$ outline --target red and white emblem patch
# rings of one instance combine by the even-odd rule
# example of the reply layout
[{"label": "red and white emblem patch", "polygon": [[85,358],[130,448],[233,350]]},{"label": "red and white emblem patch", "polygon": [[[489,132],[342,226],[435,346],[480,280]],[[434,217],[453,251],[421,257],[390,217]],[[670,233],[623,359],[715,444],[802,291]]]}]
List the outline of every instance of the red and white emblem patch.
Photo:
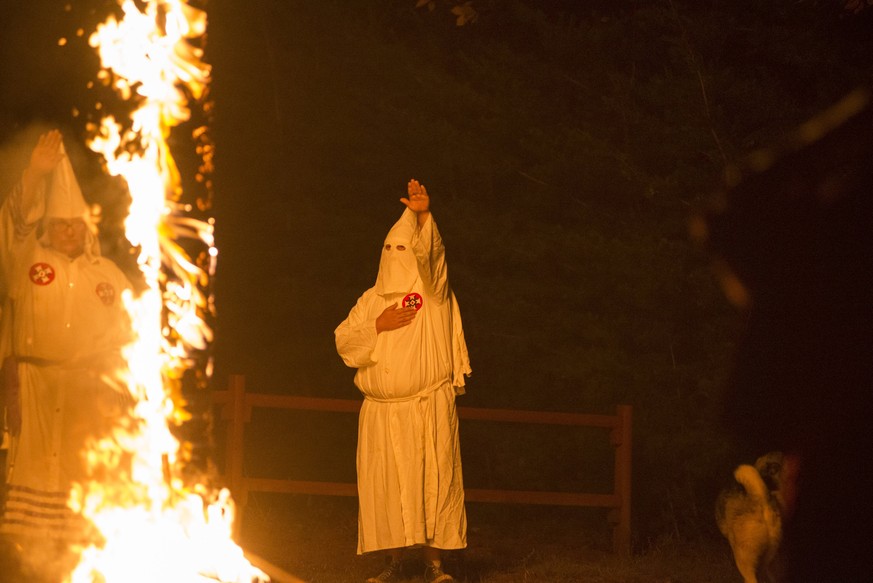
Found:
[{"label": "red and white emblem patch", "polygon": [[110,283],[104,282],[100,282],[97,286],[95,291],[100,299],[106,306],[110,306],[114,303],[116,294],[114,287]]},{"label": "red and white emblem patch", "polygon": [[423,305],[423,299],[421,295],[417,293],[413,292],[405,296],[402,301],[402,307],[413,307],[417,311],[421,309]]},{"label": "red and white emblem patch", "polygon": [[48,285],[55,279],[55,269],[49,264],[39,262],[41,263],[36,263],[29,269],[29,277],[34,284],[43,286]]}]

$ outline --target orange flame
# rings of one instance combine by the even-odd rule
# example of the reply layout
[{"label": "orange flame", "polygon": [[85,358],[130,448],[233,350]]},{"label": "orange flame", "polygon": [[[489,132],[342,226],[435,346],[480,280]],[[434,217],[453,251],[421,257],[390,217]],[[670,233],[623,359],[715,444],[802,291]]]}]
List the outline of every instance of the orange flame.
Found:
[{"label": "orange flame", "polygon": [[[213,309],[204,284],[214,272],[217,253],[214,243],[212,220],[187,217],[191,206],[180,203],[182,183],[167,141],[173,128],[190,119],[189,99],[200,100],[206,94],[211,71],[195,41],[206,34],[206,13],[179,0],[118,0],[123,18],[110,17],[90,36],[90,44],[98,51],[103,67],[98,77],[111,84],[120,98],[137,104],[126,127],[110,115],[91,128],[90,148],[103,156],[109,173],[125,178],[132,200],[125,226],[127,238],[139,250],[138,263],[147,289],[135,297],[131,292],[123,297],[136,337],[123,353],[130,367],[127,382],[137,402],[131,419],[116,430],[112,438],[93,444],[87,455],[92,468],[110,468],[112,477],[76,485],[70,503],[95,525],[105,543],[87,548],[70,579],[73,583],[116,582],[268,581],[268,577],[249,563],[231,537],[234,508],[228,491],[211,491],[207,485],[186,486],[172,471],[182,454],[169,424],[182,422],[185,413],[176,405],[184,372],[193,366],[192,351],[204,351],[212,341],[212,330],[204,318]],[[177,239],[195,240],[207,251],[199,260],[191,260]],[[207,165],[212,154],[210,146],[198,150]]]}]

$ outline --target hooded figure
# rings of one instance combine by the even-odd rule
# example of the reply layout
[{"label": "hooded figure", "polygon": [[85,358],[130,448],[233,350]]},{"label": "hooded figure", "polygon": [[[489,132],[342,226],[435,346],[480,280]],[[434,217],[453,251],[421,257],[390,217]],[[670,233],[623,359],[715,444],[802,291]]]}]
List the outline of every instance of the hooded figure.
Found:
[{"label": "hooded figure", "polygon": [[375,287],[376,293],[384,297],[393,294],[405,294],[411,291],[412,286],[418,277],[416,260],[411,248],[416,222],[415,214],[407,208],[401,217],[389,231],[384,241]]},{"label": "hooded figure", "polygon": [[408,206],[385,238],[376,283],[361,296],[347,318],[335,331],[337,351],[347,366],[357,369],[354,382],[365,398],[360,412],[357,457],[359,504],[358,554],[392,549],[386,578],[399,566],[399,548],[424,545],[428,571],[426,580],[452,580],[439,570],[439,549],[457,549],[466,547],[466,524],[455,396],[464,392],[465,378],[471,371],[457,301],[449,285],[443,242],[429,209],[429,199],[423,186],[410,181],[410,199],[400,199]]},{"label": "hooded figure", "polygon": [[51,245],[50,226],[52,219],[70,222],[81,220],[85,224],[83,252],[92,257],[100,255],[100,249],[96,226],[92,220],[90,210],[85,201],[62,142],[59,149],[62,157],[49,176],[47,181],[48,185],[45,212],[40,228],[41,234],[39,241],[42,245],[47,246]]},{"label": "hooded figure", "polygon": [[128,398],[106,384],[124,365],[119,352],[129,339],[128,320],[120,297],[130,284],[115,264],[100,255],[96,234],[80,189],[62,147],[60,132],[54,131],[41,136],[21,181],[4,201],[0,213],[0,268],[9,288],[3,314],[0,354],[3,358],[1,394],[5,405],[5,424],[11,439],[6,468],[7,497],[0,522],[1,533],[24,540],[68,542],[83,536],[80,519],[66,505],[72,483],[86,475],[81,453],[88,438],[104,435]]}]

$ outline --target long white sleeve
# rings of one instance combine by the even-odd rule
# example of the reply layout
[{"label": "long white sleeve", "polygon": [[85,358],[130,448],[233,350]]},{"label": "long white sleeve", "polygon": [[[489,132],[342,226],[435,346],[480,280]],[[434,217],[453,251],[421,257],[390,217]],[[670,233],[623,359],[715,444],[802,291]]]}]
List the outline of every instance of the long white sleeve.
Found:
[{"label": "long white sleeve", "polygon": [[338,353],[346,365],[353,368],[359,368],[374,365],[377,359],[373,355],[376,347],[377,337],[375,318],[368,317],[367,310],[368,298],[373,292],[371,288],[360,297],[348,316],[335,330],[335,342]]},{"label": "long white sleeve", "polygon": [[45,212],[45,184],[42,180],[34,192],[29,192],[24,187],[24,180],[20,180],[4,201],[0,213],[0,262],[5,276],[9,278],[12,262],[16,257],[15,248],[33,232]]},{"label": "long white sleeve", "polygon": [[449,288],[445,255],[445,248],[436,224],[432,214],[431,214],[425,224],[414,231],[412,242],[412,247],[418,266],[419,275],[428,291],[438,303],[443,303],[448,298]]}]

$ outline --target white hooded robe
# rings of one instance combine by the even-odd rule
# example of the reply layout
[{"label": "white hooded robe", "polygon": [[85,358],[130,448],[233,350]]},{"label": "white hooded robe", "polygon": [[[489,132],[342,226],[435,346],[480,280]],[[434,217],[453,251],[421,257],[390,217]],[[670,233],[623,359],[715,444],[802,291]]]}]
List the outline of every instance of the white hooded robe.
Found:
[{"label": "white hooded robe", "polygon": [[[448,284],[444,247],[432,215],[419,230],[415,214],[407,209],[385,242],[405,245],[415,261],[408,288],[398,292],[385,288],[385,250],[377,284],[361,296],[347,318],[335,331],[337,349],[345,364],[356,369],[355,383],[365,398],[360,412],[357,454],[359,510],[358,553],[420,545],[444,549],[457,549],[466,547],[466,521],[455,395],[464,393],[464,376],[471,373],[457,301]],[[421,307],[411,325],[377,334],[374,321],[389,306],[402,303],[407,296]],[[397,231],[411,235],[395,238]]]},{"label": "white hooded robe", "polygon": [[82,521],[66,507],[72,481],[83,478],[82,448],[88,436],[107,429],[112,416],[117,414],[123,399],[101,381],[100,375],[119,365],[120,349],[128,339],[121,294],[130,284],[116,264],[102,257],[90,223],[86,238],[86,252],[73,260],[49,246],[45,235],[38,239],[39,222],[47,218],[77,218],[87,211],[66,156],[55,170],[47,196],[44,185],[29,194],[19,183],[0,208],[0,264],[9,294],[3,314],[3,330],[0,357],[16,357],[21,421],[20,434],[11,436],[6,469],[7,496],[0,522],[0,533],[71,540],[82,536]]}]

